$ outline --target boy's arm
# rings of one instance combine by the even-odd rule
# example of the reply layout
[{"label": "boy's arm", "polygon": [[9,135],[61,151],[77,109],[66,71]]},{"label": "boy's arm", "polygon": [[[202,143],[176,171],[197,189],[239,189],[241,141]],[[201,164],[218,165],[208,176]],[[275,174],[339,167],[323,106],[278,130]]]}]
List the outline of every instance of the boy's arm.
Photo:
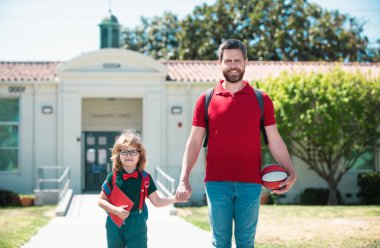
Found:
[{"label": "boy's arm", "polygon": [[186,147],[183,158],[181,175],[178,187],[175,196],[177,200],[183,202],[188,200],[191,196],[192,191],[190,186],[189,179],[191,171],[194,166],[199,154],[205,134],[206,130],[204,127],[192,126],[191,132],[189,138],[187,142]]},{"label": "boy's arm", "polygon": [[167,206],[176,202],[176,200],[174,196],[166,197],[160,197],[157,192],[156,190],[155,192],[151,193],[148,197],[152,204],[156,207],[162,207]]},{"label": "boy's arm", "polygon": [[110,203],[109,203],[107,195],[102,190],[100,193],[98,201],[98,205],[104,210],[109,213],[115,214],[124,220],[125,219],[128,217],[130,212],[124,209],[128,207],[127,205],[118,207],[113,205]]}]

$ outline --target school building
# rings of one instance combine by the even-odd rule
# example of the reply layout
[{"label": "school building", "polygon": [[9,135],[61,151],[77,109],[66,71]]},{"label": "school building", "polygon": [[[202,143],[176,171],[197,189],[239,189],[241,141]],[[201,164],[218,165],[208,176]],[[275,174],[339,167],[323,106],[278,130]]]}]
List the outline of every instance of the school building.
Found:
[{"label": "school building", "polygon": [[[147,148],[148,160],[147,171],[155,176],[155,169],[159,167],[178,182],[185,145],[191,128],[193,109],[200,94],[217,83],[222,77],[217,61],[158,61],[136,52],[119,48],[112,36],[113,31],[117,29],[117,19],[112,16],[100,23],[101,33],[101,49],[79,55],[68,61],[12,62],[0,60],[0,188],[20,193],[33,193],[35,189],[42,188],[41,184],[48,184],[49,180],[41,181],[46,173],[57,182],[62,176],[65,168],[69,168],[69,187],[77,194],[90,191],[98,191],[107,174],[111,169],[110,152],[116,136],[124,129],[133,128],[140,131]],[[249,81],[256,80],[265,80],[266,77],[279,75],[281,71],[295,71],[300,72],[327,71],[337,63],[317,62],[263,62],[255,61],[248,64],[244,78]],[[346,173],[339,186],[344,201],[348,203],[358,202],[357,174],[363,171],[380,170],[380,151],[372,151],[368,156],[370,163],[365,163]],[[327,188],[325,182],[293,155],[292,160],[299,177],[294,187],[282,201],[287,202],[297,202],[303,190],[310,187]],[[201,202],[204,198],[205,151],[203,148],[191,177],[191,183],[193,190],[192,202]],[[341,65],[344,70],[354,71],[358,70],[365,74],[380,75],[380,64],[348,63]],[[63,167],[61,171],[55,170],[56,166]]]}]

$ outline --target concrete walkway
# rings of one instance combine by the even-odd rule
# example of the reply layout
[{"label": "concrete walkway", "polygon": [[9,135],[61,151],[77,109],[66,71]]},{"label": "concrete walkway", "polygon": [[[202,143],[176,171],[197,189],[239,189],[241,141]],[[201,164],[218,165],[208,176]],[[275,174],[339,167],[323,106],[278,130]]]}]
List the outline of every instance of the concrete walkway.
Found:
[{"label": "concrete walkway", "polygon": [[[98,194],[83,194],[81,195],[74,195],[70,208],[65,217],[55,217],[33,237],[30,242],[23,246],[25,248],[57,248],[64,247],[77,248],[81,247],[102,248],[107,247],[106,242],[105,224],[106,214],[97,204]],[[211,233],[200,229],[190,224],[181,218],[177,216],[170,215],[171,207],[157,208],[151,205],[148,199],[147,203],[149,209],[148,230],[148,248],[192,248],[196,247],[201,248],[212,247],[211,240]]]}]

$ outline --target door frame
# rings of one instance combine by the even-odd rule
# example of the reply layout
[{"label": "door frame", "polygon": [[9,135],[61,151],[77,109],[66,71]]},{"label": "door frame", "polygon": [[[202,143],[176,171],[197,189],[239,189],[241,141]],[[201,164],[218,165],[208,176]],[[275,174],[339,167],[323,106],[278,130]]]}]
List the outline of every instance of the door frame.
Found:
[{"label": "door frame", "polygon": [[[118,131],[82,131],[82,150],[81,155],[82,179],[82,192],[92,192],[97,191],[98,193],[101,189],[101,184],[106,178],[105,176],[104,179],[98,179],[101,181],[100,184],[99,190],[89,187],[89,186],[86,179],[87,175],[86,166],[86,150],[88,146],[87,146],[86,142],[87,142],[86,138],[88,133],[92,133],[99,134],[95,136],[97,137],[101,134],[106,134],[107,137],[111,137],[114,136],[115,138],[121,133]],[[107,140],[106,150],[107,148],[107,160],[106,171],[106,175],[108,175],[108,173],[112,171],[112,161],[110,161],[111,154],[111,150],[115,140],[111,140],[113,141]],[[97,140],[94,146],[98,147]],[[96,155],[94,156],[97,156],[97,152]],[[107,165],[110,164],[110,166]]]}]

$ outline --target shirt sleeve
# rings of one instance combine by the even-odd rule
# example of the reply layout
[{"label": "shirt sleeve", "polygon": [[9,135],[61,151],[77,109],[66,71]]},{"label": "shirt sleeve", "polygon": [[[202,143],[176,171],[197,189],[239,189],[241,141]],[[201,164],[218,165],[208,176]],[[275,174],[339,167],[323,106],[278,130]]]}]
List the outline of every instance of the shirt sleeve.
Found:
[{"label": "shirt sleeve", "polygon": [[150,174],[149,177],[149,182],[148,195],[149,195],[157,190],[156,186],[153,179],[152,178]]},{"label": "shirt sleeve", "polygon": [[111,193],[113,187],[112,182],[112,175],[114,174],[110,173],[109,173],[106,178],[106,179],[102,185],[101,190],[105,193],[108,198]]},{"label": "shirt sleeve", "polygon": [[206,127],[206,124],[204,119],[205,115],[205,93],[203,93],[198,99],[196,103],[193,115],[193,119],[192,124],[193,126]]},{"label": "shirt sleeve", "polygon": [[274,107],[273,103],[271,99],[267,93],[263,92],[264,111],[264,126],[268,126],[276,124],[275,114],[274,111]]}]

